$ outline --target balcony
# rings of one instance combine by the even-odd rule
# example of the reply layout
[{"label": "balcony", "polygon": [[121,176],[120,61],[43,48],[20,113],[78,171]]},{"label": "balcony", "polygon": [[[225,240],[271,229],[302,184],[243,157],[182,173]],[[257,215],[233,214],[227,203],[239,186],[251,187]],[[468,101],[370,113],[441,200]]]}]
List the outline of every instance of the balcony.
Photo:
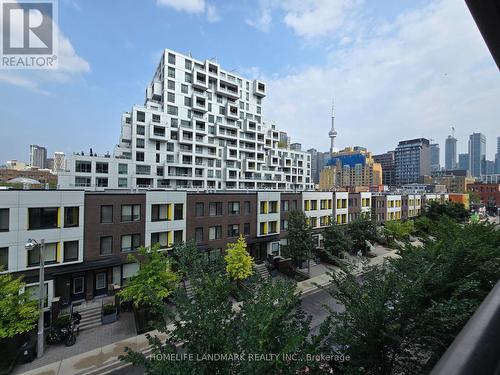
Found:
[{"label": "balcony", "polygon": [[203,90],[207,90],[208,88],[208,76],[205,70],[195,65],[193,69],[193,80],[192,84],[194,88],[195,87]]},{"label": "balcony", "polygon": [[230,119],[238,120],[239,118],[239,109],[236,103],[232,103],[228,102],[226,105],[226,117]]},{"label": "balcony", "polygon": [[193,109],[199,111],[203,112],[207,112],[208,110],[208,103],[205,97],[199,94],[193,93],[192,98],[192,105]]},{"label": "balcony", "polygon": [[230,83],[219,79],[217,82],[216,93],[220,94],[235,100],[239,99],[239,86],[236,84]]},{"label": "balcony", "polygon": [[265,97],[266,95],[266,87],[265,83],[262,82],[257,80],[254,80],[253,83],[253,94],[259,97]]}]

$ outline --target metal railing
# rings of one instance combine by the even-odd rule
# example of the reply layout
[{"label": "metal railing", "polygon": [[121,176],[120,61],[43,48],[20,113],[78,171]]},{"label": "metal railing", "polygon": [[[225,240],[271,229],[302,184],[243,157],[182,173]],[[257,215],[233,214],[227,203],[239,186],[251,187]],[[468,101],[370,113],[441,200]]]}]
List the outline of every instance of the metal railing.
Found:
[{"label": "metal railing", "polygon": [[439,361],[432,371],[430,375],[470,375],[481,374],[496,375],[500,374],[500,280],[484,300]]}]

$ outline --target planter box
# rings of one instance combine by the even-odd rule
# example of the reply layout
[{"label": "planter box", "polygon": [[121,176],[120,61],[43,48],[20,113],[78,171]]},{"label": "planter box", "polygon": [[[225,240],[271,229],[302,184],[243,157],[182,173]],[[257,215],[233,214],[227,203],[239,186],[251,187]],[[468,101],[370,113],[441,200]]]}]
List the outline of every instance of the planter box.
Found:
[{"label": "planter box", "polygon": [[110,314],[103,314],[101,318],[102,324],[109,324],[114,322],[117,321],[117,312],[115,311],[114,313]]}]

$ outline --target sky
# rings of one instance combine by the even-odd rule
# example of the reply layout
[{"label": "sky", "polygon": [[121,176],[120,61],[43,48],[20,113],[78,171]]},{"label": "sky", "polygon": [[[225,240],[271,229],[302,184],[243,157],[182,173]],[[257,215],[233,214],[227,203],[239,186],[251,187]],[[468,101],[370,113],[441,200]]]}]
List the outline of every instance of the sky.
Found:
[{"label": "sky", "polygon": [[263,101],[263,119],[273,121],[306,149],[328,150],[331,107],[334,98],[338,147],[360,145],[377,154],[396,148],[399,140],[421,137],[429,138],[441,145],[441,164],[444,164],[444,141],[454,125],[459,154],[467,151],[467,138],[473,132],[481,132],[487,136],[487,158],[493,160],[500,127],[500,74],[463,0],[142,0],[58,0],[59,69],[55,71],[0,70],[0,164],[10,159],[27,160],[31,143],[47,146],[49,155],[58,150],[68,153],[94,150],[100,154],[112,151],[119,138],[121,113],[144,101],[145,87],[152,78],[163,47],[191,55],[198,60],[216,58],[224,70],[234,70],[242,76],[264,80],[268,84],[266,97]]}]

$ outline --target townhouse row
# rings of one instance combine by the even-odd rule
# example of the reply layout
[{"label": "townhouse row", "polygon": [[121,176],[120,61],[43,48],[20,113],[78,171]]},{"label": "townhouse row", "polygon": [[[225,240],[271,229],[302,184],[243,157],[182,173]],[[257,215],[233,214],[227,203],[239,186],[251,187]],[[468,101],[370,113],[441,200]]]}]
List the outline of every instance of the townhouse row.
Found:
[{"label": "townhouse row", "polygon": [[111,287],[122,286],[138,269],[137,264],[129,262],[128,256],[140,247],[158,244],[165,249],[171,248],[174,244],[191,241],[209,257],[221,256],[228,242],[234,241],[240,234],[246,238],[250,254],[257,260],[263,260],[270,254],[279,255],[281,246],[286,244],[289,215],[292,210],[303,210],[314,231],[317,244],[321,244],[321,230],[333,220],[342,225],[363,216],[373,216],[378,222],[411,218],[419,215],[425,202],[432,200],[448,200],[447,194],[406,195],[336,192],[281,192],[275,191],[241,192],[196,192],[155,190],[139,191],[114,191],[90,192],[70,190],[0,190],[0,271],[23,275],[28,288],[37,293],[40,249],[26,250],[25,245],[29,239],[45,242],[44,256],[46,289],[49,303],[55,297],[70,301],[88,299],[107,294]]}]

